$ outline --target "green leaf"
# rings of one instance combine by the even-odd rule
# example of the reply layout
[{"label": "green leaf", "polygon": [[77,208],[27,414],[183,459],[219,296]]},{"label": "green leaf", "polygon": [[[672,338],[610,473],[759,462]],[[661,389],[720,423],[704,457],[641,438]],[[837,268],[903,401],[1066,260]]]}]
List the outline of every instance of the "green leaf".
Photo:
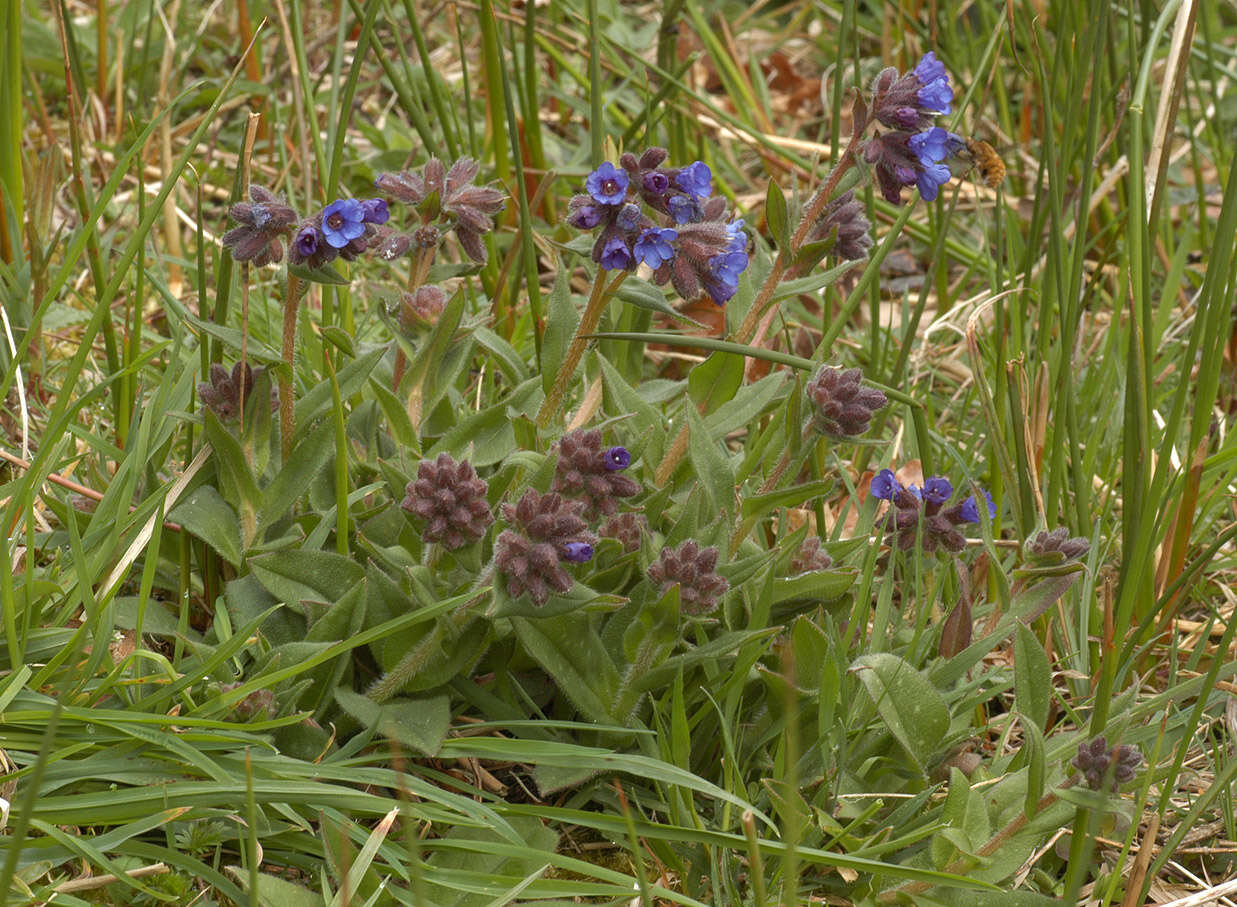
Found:
[{"label": "green leaf", "polygon": [[406,410],[395,395],[381,382],[371,375],[369,385],[387,421],[388,426],[398,446],[407,450],[416,455],[420,453],[420,442]]},{"label": "green leaf", "polygon": [[736,486],[734,474],[730,466],[729,459],[720,442],[713,440],[709,435],[702,419],[694,406],[689,403],[685,407],[689,419],[690,429],[689,455],[696,477],[708,496],[714,513],[723,512],[728,516],[734,512]]},{"label": "green leaf", "polygon": [[309,268],[302,265],[294,265],[289,262],[288,269],[289,275],[297,277],[302,280],[325,285],[338,286],[347,286],[352,282],[331,265],[326,264],[318,268]]},{"label": "green leaf", "polygon": [[239,516],[242,549],[247,548],[256,538],[258,526],[257,513],[262,497],[248,462],[238,441],[222,424],[212,410],[206,409],[204,417],[205,434],[214,452],[224,498],[235,507]]},{"label": "green leaf", "polygon": [[1038,810],[1038,803],[1043,796],[1046,786],[1046,765],[1047,761],[1046,744],[1040,725],[1023,715],[1023,748],[1026,754],[1025,762],[1027,767],[1027,784],[1024,802],[1024,810],[1028,818],[1033,818]]},{"label": "green leaf", "polygon": [[901,743],[920,771],[926,773],[925,769],[932,755],[937,752],[949,728],[949,712],[944,700],[927,678],[902,658],[889,653],[877,653],[858,657],[849,670],[856,674],[865,687],[890,733]]},{"label": "green leaf", "polygon": [[168,520],[178,523],[187,531],[202,540],[233,566],[239,566],[242,558],[240,530],[240,523],[235,510],[228,504],[213,486],[204,485],[197,488],[168,514]]},{"label": "green leaf", "polygon": [[765,209],[766,220],[771,234],[779,250],[790,250],[790,237],[789,218],[785,196],[775,180],[770,178],[768,184]]},{"label": "green leaf", "polygon": [[[278,877],[263,873],[258,875],[256,888],[257,902],[262,907],[316,907],[325,903],[320,893]],[[249,892],[250,876],[248,870],[239,866],[227,866],[227,870],[235,877],[245,891]]]},{"label": "green leaf", "polygon": [[265,588],[279,601],[298,603],[303,601],[333,604],[338,601],[353,587],[360,583],[364,575],[364,569],[352,559],[333,552],[289,549],[252,557],[249,562],[254,574]]},{"label": "green leaf", "polygon": [[743,499],[741,506],[741,513],[744,518],[760,518],[776,509],[797,507],[805,502],[827,494],[833,489],[835,483],[830,478],[802,483],[763,494],[754,494]]},{"label": "green leaf", "polygon": [[396,701],[380,705],[361,694],[341,688],[334,691],[335,699],[344,710],[364,726],[372,729],[429,757],[436,756],[448,734],[450,723],[449,695],[445,694]]},{"label": "green leaf", "polygon": [[688,376],[688,395],[702,413],[707,416],[719,409],[721,405],[732,399],[742,384],[745,359],[741,356],[715,351],[708,358],[694,366]]},{"label": "green leaf", "polygon": [[782,374],[776,373],[769,375],[753,384],[742,386],[731,400],[726,401],[709,414],[705,421],[707,427],[712,436],[720,438],[739,428],[747,425],[763,413],[770,403],[783,391],[787,384]]},{"label": "green leaf", "polygon": [[1014,648],[1015,708],[1040,730],[1045,729],[1051,704],[1052,684],[1051,668],[1047,654],[1033,632],[1020,621],[1015,631]]},{"label": "green leaf", "polygon": [[[224,599],[231,624],[235,627],[245,627],[279,603],[259,581],[252,573],[226,583]],[[306,623],[302,618],[283,607],[279,607],[262,622],[260,631],[270,644],[275,646],[305,638]]]},{"label": "green leaf", "polygon": [[616,722],[611,709],[615,701],[619,683],[618,671],[586,616],[576,613],[570,613],[538,621],[517,617],[511,620],[517,636],[527,652],[555,681],[559,690],[573,703],[588,720],[608,724]]},{"label": "green leaf", "polygon": [[571,295],[569,283],[570,268],[560,267],[556,276],[553,288],[548,298],[545,328],[541,348],[541,382],[543,393],[548,395],[557,376],[580,321],[580,317]]},{"label": "green leaf", "polygon": [[303,494],[334,452],[334,422],[324,418],[304,437],[297,443],[288,459],[274,480],[264,493],[258,515],[259,528],[264,529],[285,516],[299,498]]},{"label": "green leaf", "polygon": [[774,604],[790,601],[803,600],[822,602],[831,602],[842,598],[855,582],[858,572],[855,568],[835,568],[828,570],[811,572],[790,578],[779,578],[774,581],[772,599]]},{"label": "green leaf", "polygon": [[[296,401],[294,443],[299,443],[315,422],[333,408],[333,394],[330,379],[321,381]],[[340,397],[346,399],[358,394],[367,381],[370,373],[388,350],[385,346],[368,351],[339,370],[337,376]]]},{"label": "green leaf", "polygon": [[468,460],[476,467],[488,466],[503,460],[517,449],[511,410],[521,410],[539,389],[539,379],[533,378],[516,388],[505,400],[466,417],[450,429],[423,455],[427,458],[435,458],[439,452],[448,452],[457,455],[471,447],[472,453]]},{"label": "green leaf", "polygon": [[355,345],[352,335],[337,325],[326,325],[321,328],[321,333],[324,339],[350,358],[355,358]]},{"label": "green leaf", "polygon": [[622,284],[616,294],[621,301],[639,308],[663,314],[673,318],[678,321],[698,325],[699,323],[681,314],[667,302],[664,292],[657,286],[639,278],[629,277]]}]

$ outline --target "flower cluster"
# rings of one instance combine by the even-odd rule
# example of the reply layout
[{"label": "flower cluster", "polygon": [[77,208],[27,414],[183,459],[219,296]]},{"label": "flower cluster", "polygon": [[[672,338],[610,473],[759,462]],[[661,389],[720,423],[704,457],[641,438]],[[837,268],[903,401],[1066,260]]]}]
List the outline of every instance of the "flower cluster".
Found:
[{"label": "flower cluster", "polygon": [[[231,422],[240,419],[242,408],[251,397],[257,379],[263,372],[262,368],[252,369],[247,362],[237,361],[230,372],[221,364],[213,363],[209,370],[209,382],[200,382],[197,388],[200,399],[223,422]],[[270,407],[275,410],[278,406],[278,390],[273,385],[270,392]]]},{"label": "flower cluster", "polygon": [[[887,529],[896,535],[898,547],[904,551],[913,547],[921,529],[923,550],[929,554],[939,547],[951,552],[960,552],[965,546],[965,539],[958,527],[965,524],[979,522],[978,502],[974,493],[951,507],[944,507],[953,495],[953,486],[947,478],[940,476],[928,477],[921,488],[916,486],[904,487],[890,469],[883,469],[872,479],[870,489],[874,497],[892,502],[893,507],[888,514]],[[991,494],[983,490],[990,520],[996,517],[996,509]]]},{"label": "flower cluster", "polygon": [[873,413],[887,405],[887,397],[882,391],[861,384],[862,374],[858,368],[844,370],[823,365],[805,388],[809,400],[813,403],[812,426],[823,434],[839,438],[856,436],[868,431]]},{"label": "flower cluster", "polygon": [[1082,773],[1088,787],[1097,791],[1103,790],[1106,780],[1109,784],[1111,792],[1116,793],[1120,785],[1131,780],[1144,759],[1138,747],[1124,744],[1109,748],[1103,735],[1093,740],[1079,744],[1077,755],[1070,763]]},{"label": "flower cluster", "polygon": [[615,514],[618,508],[618,499],[635,496],[641,489],[639,483],[620,473],[629,466],[631,459],[629,452],[620,445],[602,449],[602,435],[600,430],[580,430],[565,434],[558,443],[559,453],[552,490],[570,497],[583,498],[586,516],[594,516],[599,513],[608,516]]},{"label": "flower cluster", "polygon": [[337,199],[311,218],[301,219],[286,202],[263,187],[252,185],[250,189],[251,202],[238,202],[229,209],[229,216],[241,225],[224,234],[222,241],[235,260],[260,265],[282,261],[284,238],[290,235],[288,255],[290,263],[316,269],[340,257],[352,261],[367,250],[388,259],[397,257],[409,249],[409,238],[382,227],[389,218],[387,203],[381,199]]},{"label": "flower cluster", "polygon": [[590,532],[581,514],[584,504],[579,501],[568,501],[555,492],[543,494],[529,488],[516,505],[502,504],[503,517],[515,528],[503,530],[496,541],[495,567],[507,577],[507,592],[514,598],[526,592],[536,606],[544,605],[552,592],[565,595],[573,586],[572,576],[562,567],[562,562],[583,563],[592,559],[597,536]]},{"label": "flower cluster", "polygon": [[714,547],[701,548],[695,540],[687,540],[676,548],[663,547],[658,559],[648,569],[648,577],[663,595],[672,586],[678,583],[681,610],[690,615],[699,615],[712,611],[717,607],[719,600],[729,587],[727,580],[716,573],[715,569],[718,558],[718,549]]},{"label": "flower cluster", "polygon": [[447,550],[455,550],[481,538],[495,520],[486,499],[488,484],[478,476],[469,462],[458,462],[445,452],[439,454],[435,461],[422,460],[418,465],[417,478],[407,485],[406,496],[401,504],[402,509],[425,521],[424,541],[440,544]]},{"label": "flower cluster", "polygon": [[481,237],[495,228],[493,217],[505,208],[505,194],[494,187],[474,185],[479,169],[479,162],[466,157],[457,160],[448,169],[440,159],[432,158],[426,163],[420,174],[408,171],[378,174],[374,186],[395,200],[416,209],[423,223],[408,239],[419,248],[436,248],[444,231],[452,228],[463,250],[474,262],[486,263],[487,253]]},{"label": "flower cluster", "polygon": [[580,230],[600,229],[592,250],[592,258],[605,270],[634,270],[641,262],[651,267],[656,284],[672,283],[679,295],[690,301],[704,291],[720,306],[736,293],[739,276],[748,267],[747,240],[742,220],[729,220],[725,199],[712,196],[712,173],[701,160],[680,168],[663,167],[668,151],[653,147],[638,157],[630,152],[621,155],[618,166],[607,160],[585,178],[586,194],[575,195],[569,203],[568,223]]},{"label": "flower cluster", "polygon": [[392,259],[406,252],[409,247],[405,237],[393,231],[377,229],[389,220],[389,211],[385,199],[339,199],[326,206],[320,213],[302,222],[292,241],[289,259],[292,264],[301,265],[314,269],[322,267],[339,256],[350,262],[366,251],[375,251],[381,258]]},{"label": "flower cluster", "polygon": [[944,161],[965,147],[962,139],[940,127],[932,126],[935,116],[950,113],[953,94],[944,65],[929,51],[912,71],[900,77],[893,67],[882,70],[873,84],[871,111],[873,117],[891,131],[878,134],[864,144],[864,158],[873,168],[883,196],[891,203],[900,204],[902,187],[917,185],[924,200],[935,200],[939,189],[952,175]]}]

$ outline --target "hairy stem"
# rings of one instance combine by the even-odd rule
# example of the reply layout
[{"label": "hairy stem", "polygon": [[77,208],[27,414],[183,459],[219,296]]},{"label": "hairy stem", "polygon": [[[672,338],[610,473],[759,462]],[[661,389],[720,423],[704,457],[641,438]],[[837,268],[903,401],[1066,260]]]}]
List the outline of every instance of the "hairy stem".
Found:
[{"label": "hairy stem", "polygon": [[604,269],[598,268],[591,294],[574,336],[550,391],[538,413],[536,421],[539,428],[545,428],[560,409],[562,400],[587,346],[589,336],[595,331],[603,310],[630,272],[622,271],[607,285]]}]

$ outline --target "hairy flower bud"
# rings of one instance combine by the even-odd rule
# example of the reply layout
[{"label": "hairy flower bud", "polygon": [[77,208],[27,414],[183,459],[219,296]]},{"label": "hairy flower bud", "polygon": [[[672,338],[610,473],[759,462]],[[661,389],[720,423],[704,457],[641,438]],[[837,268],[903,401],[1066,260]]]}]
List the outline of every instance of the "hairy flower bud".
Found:
[{"label": "hairy flower bud", "polygon": [[648,522],[643,514],[627,512],[613,516],[600,527],[599,533],[602,537],[617,539],[621,544],[624,551],[634,551],[639,549],[642,538],[649,530]]},{"label": "hairy flower bud", "polygon": [[821,539],[814,535],[809,535],[804,540],[789,565],[789,571],[792,576],[810,572],[826,570],[833,564],[832,558],[821,548]]},{"label": "hairy flower bud", "polygon": [[235,260],[260,266],[281,261],[284,253],[281,237],[288,233],[296,223],[298,218],[296,212],[282,199],[261,186],[250,185],[250,202],[238,202],[229,209],[229,216],[241,224],[224,234],[221,241],[231,252]]}]

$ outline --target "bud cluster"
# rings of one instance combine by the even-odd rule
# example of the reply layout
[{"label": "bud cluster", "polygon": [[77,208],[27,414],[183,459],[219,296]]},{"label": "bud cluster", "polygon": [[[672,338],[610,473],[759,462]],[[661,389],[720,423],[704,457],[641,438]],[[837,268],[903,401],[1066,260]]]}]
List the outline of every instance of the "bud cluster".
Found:
[{"label": "bud cluster", "polygon": [[[223,423],[240,420],[243,408],[251,397],[256,380],[265,371],[260,367],[255,370],[246,362],[237,361],[230,372],[221,364],[213,363],[209,370],[209,382],[200,382],[197,387],[199,398]],[[278,389],[272,385],[270,396],[271,410],[278,408]]]},{"label": "bud cluster", "polygon": [[1105,736],[1100,735],[1091,741],[1079,744],[1077,755],[1070,763],[1081,772],[1088,787],[1097,791],[1103,790],[1106,780],[1110,786],[1111,792],[1116,793],[1120,785],[1131,781],[1144,758],[1137,746],[1123,744],[1108,748]]},{"label": "bud cluster", "polygon": [[494,519],[486,498],[488,484],[478,476],[469,462],[458,462],[445,452],[439,454],[435,461],[423,460],[418,464],[417,478],[408,484],[405,497],[401,504],[402,509],[424,521],[426,525],[423,535],[424,541],[441,544],[446,550],[455,550],[481,538]]},{"label": "bud cluster", "polygon": [[716,609],[721,597],[729,588],[727,580],[715,572],[719,551],[714,547],[701,548],[696,541],[688,539],[676,548],[663,547],[658,559],[648,569],[648,577],[663,595],[672,586],[678,583],[681,610],[690,615],[701,615]]},{"label": "bud cluster", "polygon": [[1049,566],[1079,559],[1086,556],[1090,548],[1089,540],[1081,537],[1069,537],[1069,532],[1064,526],[1051,531],[1040,531],[1027,542],[1024,549],[1027,559],[1037,566]]},{"label": "bud cluster", "polygon": [[853,437],[868,431],[873,413],[887,405],[887,397],[882,391],[862,384],[862,372],[857,368],[845,370],[823,365],[806,387],[807,396],[814,405],[812,415],[812,426],[823,434],[834,437]]},{"label": "bud cluster", "polygon": [[408,171],[380,174],[375,181],[376,187],[395,200],[416,209],[421,218],[421,225],[408,239],[409,243],[420,248],[434,248],[448,229],[453,229],[463,251],[475,262],[485,264],[487,253],[481,237],[495,228],[493,217],[505,208],[505,194],[499,189],[474,184],[479,171],[479,163],[471,158],[463,157],[454,162],[449,169],[438,158],[431,158],[419,174]]},{"label": "bud cluster", "polygon": [[585,505],[584,514],[591,517],[600,514],[611,516],[618,511],[618,499],[635,496],[641,489],[639,483],[621,473],[629,466],[631,459],[629,452],[620,445],[602,449],[602,434],[600,430],[581,430],[565,434],[558,443],[559,453],[552,490],[574,498],[581,498]]},{"label": "bud cluster", "polygon": [[502,531],[496,542],[495,567],[507,577],[509,595],[517,597],[527,592],[535,605],[544,605],[552,592],[562,595],[570,591],[574,581],[561,562],[581,563],[591,560],[598,536],[589,531],[582,516],[583,502],[566,500],[554,491],[543,495],[534,489],[527,489],[517,504],[502,504],[503,518],[513,527]]}]

